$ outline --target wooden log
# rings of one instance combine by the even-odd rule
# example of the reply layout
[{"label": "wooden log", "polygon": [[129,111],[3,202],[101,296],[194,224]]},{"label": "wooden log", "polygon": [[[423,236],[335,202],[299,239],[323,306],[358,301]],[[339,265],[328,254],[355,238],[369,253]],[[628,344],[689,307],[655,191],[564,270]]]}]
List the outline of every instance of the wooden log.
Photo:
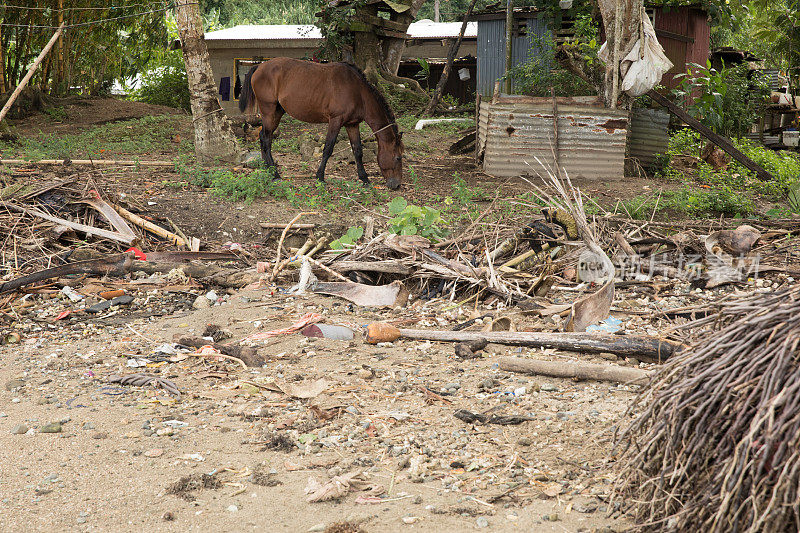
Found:
[{"label": "wooden log", "polygon": [[612,353],[625,357],[630,357],[649,362],[662,362],[678,351],[680,346],[671,342],[651,337],[626,335],[613,335],[577,333],[513,332],[474,332],[400,329],[402,336],[409,339],[445,342],[466,342],[483,339],[490,343],[537,348],[541,347],[588,353]]},{"label": "wooden log", "polygon": [[748,169],[756,173],[759,179],[766,181],[771,181],[775,178],[768,172],[737,149],[729,139],[713,132],[712,130],[691,116],[685,111],[671,102],[669,99],[653,90],[646,93],[655,101],[666,108],[681,119],[698,132],[730,155],[738,162]]},{"label": "wooden log", "polygon": [[174,167],[175,163],[166,161],[146,161],[124,160],[108,160],[100,159],[94,160],[48,159],[44,159],[36,161],[31,161],[23,159],[0,159],[0,164],[9,165],[80,165],[103,166],[133,166],[156,167]]},{"label": "wooden log", "polygon": [[18,97],[27,85],[44,58],[48,53],[63,32],[64,26],[63,21],[54,34],[42,50],[29,69],[25,76],[8,99],[0,112],[0,121],[1,123]]},{"label": "wooden log", "polygon": [[623,367],[612,365],[581,363],[574,363],[559,361],[546,361],[542,360],[502,357],[499,364],[501,370],[515,372],[563,378],[620,382],[641,385],[646,384],[654,372],[636,368]]}]

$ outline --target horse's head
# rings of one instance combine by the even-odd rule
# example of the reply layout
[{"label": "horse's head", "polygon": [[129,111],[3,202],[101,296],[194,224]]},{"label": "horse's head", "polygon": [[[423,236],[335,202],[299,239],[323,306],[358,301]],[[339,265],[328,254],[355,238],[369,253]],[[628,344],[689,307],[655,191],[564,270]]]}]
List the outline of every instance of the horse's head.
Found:
[{"label": "horse's head", "polygon": [[377,161],[388,188],[394,190],[400,187],[402,180],[402,158],[404,147],[401,134],[397,134],[392,140],[378,139],[378,146]]}]

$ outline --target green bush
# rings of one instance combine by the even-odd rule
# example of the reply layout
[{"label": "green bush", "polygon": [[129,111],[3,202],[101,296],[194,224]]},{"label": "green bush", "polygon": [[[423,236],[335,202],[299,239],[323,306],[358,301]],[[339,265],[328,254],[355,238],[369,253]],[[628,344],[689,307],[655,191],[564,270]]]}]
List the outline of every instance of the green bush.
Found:
[{"label": "green bush", "polygon": [[142,74],[140,87],[136,88],[131,94],[132,99],[150,104],[161,105],[188,110],[190,109],[190,95],[183,57],[181,51],[173,51],[166,54],[163,65],[155,66]]},{"label": "green bush", "polygon": [[682,99],[688,99],[694,95],[688,108],[689,113],[717,133],[730,137],[740,137],[747,133],[753,123],[761,114],[766,106],[769,89],[764,77],[749,71],[745,64],[719,70],[713,69],[709,60],[706,66],[690,63],[686,73],[675,76],[681,79],[681,86],[674,93]]},{"label": "green bush", "polygon": [[[595,95],[595,88],[582,79],[560,67],[556,59],[556,51],[557,47],[552,36],[549,32],[544,36],[533,36],[529,53],[529,60],[511,68],[506,76],[515,81],[514,93],[542,97],[551,95],[551,88],[555,88],[559,96],[574,96]],[[579,14],[575,16],[574,37],[566,46],[571,47],[589,65],[596,65],[599,45],[596,39],[598,28],[590,14]]]}]

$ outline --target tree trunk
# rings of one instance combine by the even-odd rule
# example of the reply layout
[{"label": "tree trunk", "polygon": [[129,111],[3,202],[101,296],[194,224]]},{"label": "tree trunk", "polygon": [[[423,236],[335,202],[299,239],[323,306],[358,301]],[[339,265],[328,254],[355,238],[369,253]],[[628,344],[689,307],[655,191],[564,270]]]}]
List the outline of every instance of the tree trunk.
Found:
[{"label": "tree trunk", "polygon": [[[384,44],[384,63],[385,69],[391,76],[397,76],[405,47],[406,44],[404,39],[387,39]],[[411,24],[426,0],[413,0],[410,9],[398,15],[397,22],[405,24],[406,26]]]},{"label": "tree trunk", "polygon": [[[598,0],[606,36],[606,46],[610,53],[610,60],[605,67],[605,77],[603,90],[599,93],[603,95],[607,107],[616,107],[616,103],[619,97],[619,63],[632,49],[640,35],[641,19],[644,7],[642,0]],[[619,13],[619,21],[616,19]]]},{"label": "tree trunk", "polygon": [[191,97],[191,107],[195,132],[195,148],[198,160],[206,163],[220,161],[237,164],[240,160],[241,153],[230,123],[222,110],[218,100],[208,53],[203,34],[202,22],[198,4],[193,0],[177,0],[175,11],[182,47]]}]

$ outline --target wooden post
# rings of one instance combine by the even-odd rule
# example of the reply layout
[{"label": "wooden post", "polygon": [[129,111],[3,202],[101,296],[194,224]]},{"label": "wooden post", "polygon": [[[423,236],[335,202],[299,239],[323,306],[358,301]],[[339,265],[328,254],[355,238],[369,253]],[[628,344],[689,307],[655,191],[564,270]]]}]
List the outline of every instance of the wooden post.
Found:
[{"label": "wooden post", "polygon": [[44,58],[53,46],[62,33],[64,24],[62,23],[53,36],[40,53],[28,71],[26,75],[14,91],[0,112],[0,123],[2,121],[19,95],[28,83]]},{"label": "wooden post", "polygon": [[512,56],[513,48],[512,44],[513,36],[513,0],[507,0],[506,21],[506,59],[505,63],[506,83],[506,93],[511,95],[512,89],[512,81],[509,75],[509,73],[512,67]]},{"label": "wooden post", "polygon": [[701,123],[661,94],[652,89],[646,94],[653,100],[666,108],[681,119],[698,132],[730,155],[734,159],[748,169],[756,173],[759,179],[766,181],[771,181],[775,178],[768,172],[737,149],[729,139],[713,132],[711,129]]}]

